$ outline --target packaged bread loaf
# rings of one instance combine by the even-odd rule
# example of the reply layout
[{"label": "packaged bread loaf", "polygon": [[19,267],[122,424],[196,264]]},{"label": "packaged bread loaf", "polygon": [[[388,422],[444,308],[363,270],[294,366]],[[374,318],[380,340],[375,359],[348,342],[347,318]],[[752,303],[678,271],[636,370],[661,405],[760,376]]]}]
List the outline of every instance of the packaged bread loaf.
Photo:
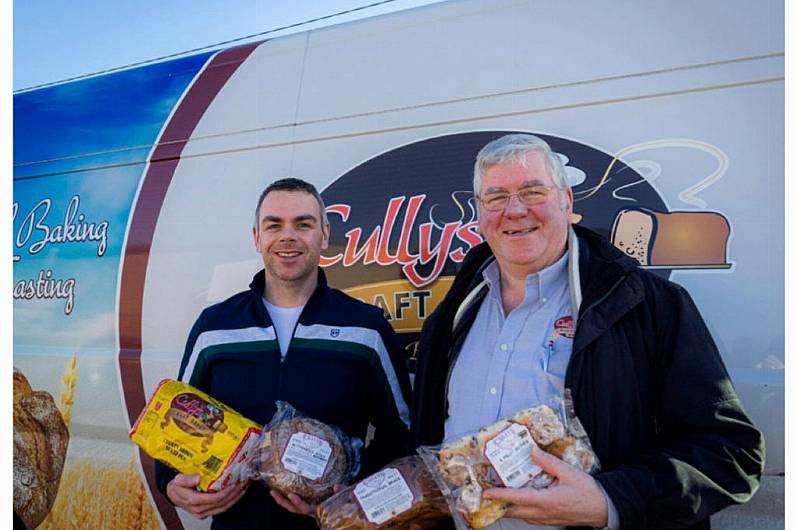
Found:
[{"label": "packaged bread loaf", "polygon": [[338,428],[308,417],[294,409],[289,403],[277,401],[277,410],[273,418],[266,427],[258,445],[255,468],[256,478],[264,481],[269,487],[285,494],[294,493],[309,502],[318,502],[331,496],[334,485],[348,483],[359,471],[359,452],[362,445],[361,440],[349,437]]},{"label": "packaged bread loaf", "polygon": [[374,474],[332,496],[317,507],[317,516],[318,524],[322,530],[408,530],[423,530],[432,528],[442,519],[449,516],[450,512],[445,499],[438,486],[420,457],[415,455],[396,460]]},{"label": "packaged bread loaf", "polygon": [[159,385],[129,433],[131,440],[138,445],[151,457],[162,461],[183,474],[198,474],[200,478],[199,488],[203,491],[217,491],[228,485],[249,480],[252,474],[254,451],[262,431],[262,427],[196,388],[180,381],[165,379]]},{"label": "packaged bread loaf", "polygon": [[598,468],[598,461],[581,426],[572,413],[567,414],[562,403],[557,406],[561,412],[556,412],[551,406],[541,405],[519,411],[513,416],[439,446],[419,448],[419,452],[428,466],[450,505],[451,513],[458,529],[477,529],[486,527],[504,516],[508,505],[502,501],[482,498],[482,491],[492,487],[506,487],[513,488],[530,487],[540,489],[550,485],[553,479],[534,463],[531,457],[532,447],[537,446],[583,471],[593,474]]}]

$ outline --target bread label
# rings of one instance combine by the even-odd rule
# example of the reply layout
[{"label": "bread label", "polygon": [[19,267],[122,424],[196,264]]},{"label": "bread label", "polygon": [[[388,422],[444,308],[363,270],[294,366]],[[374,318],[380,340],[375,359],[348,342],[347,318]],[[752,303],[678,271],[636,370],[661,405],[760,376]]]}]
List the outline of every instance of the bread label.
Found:
[{"label": "bread label", "polygon": [[150,456],[163,461],[184,474],[198,474],[200,478],[199,488],[203,491],[217,491],[228,485],[248,480],[246,473],[251,464],[253,451],[261,431],[261,425],[247,419],[217,400],[183,382],[166,379],[160,383],[130,432],[130,438]]},{"label": "bread label", "polygon": [[523,425],[513,423],[488,441],[485,445],[484,455],[507,487],[517,488],[523,486],[533,477],[542,471],[533,461],[531,457],[532,447],[536,445],[532,438],[528,429]]},{"label": "bread label", "polygon": [[353,493],[363,510],[368,521],[375,524],[380,524],[385,522],[410,508],[414,499],[412,492],[400,472],[393,468],[385,468],[360,482],[354,489]]},{"label": "bread label", "polygon": [[284,468],[311,480],[316,480],[323,476],[332,452],[330,444],[326,441],[316,436],[302,432],[296,432],[291,436],[283,455],[282,462]]},{"label": "bread label", "polygon": [[165,414],[161,428],[165,428],[170,419],[181,429],[192,436],[207,438],[201,446],[201,452],[207,452],[216,432],[225,432],[229,428],[224,422],[224,412],[220,409],[194,392],[184,392],[176,395],[171,401],[169,409]]}]

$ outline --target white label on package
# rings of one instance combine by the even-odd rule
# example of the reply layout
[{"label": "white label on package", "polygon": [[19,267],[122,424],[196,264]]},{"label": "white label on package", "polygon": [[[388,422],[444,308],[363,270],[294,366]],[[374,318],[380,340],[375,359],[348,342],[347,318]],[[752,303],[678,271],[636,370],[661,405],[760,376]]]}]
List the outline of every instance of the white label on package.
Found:
[{"label": "white label on package", "polygon": [[531,455],[532,448],[535,444],[527,428],[522,425],[513,423],[486,443],[484,454],[506,486],[516,488],[523,486],[533,477],[542,471],[532,460]]},{"label": "white label on package", "polygon": [[304,432],[297,432],[291,436],[286,448],[282,457],[282,463],[287,470],[298,474],[311,480],[315,480],[321,477],[325,470],[332,452],[329,443],[320,438]]},{"label": "white label on package", "polygon": [[380,524],[405,511],[411,507],[414,497],[403,476],[395,468],[386,468],[360,482],[354,489],[354,494],[362,508],[368,521],[375,524]]}]

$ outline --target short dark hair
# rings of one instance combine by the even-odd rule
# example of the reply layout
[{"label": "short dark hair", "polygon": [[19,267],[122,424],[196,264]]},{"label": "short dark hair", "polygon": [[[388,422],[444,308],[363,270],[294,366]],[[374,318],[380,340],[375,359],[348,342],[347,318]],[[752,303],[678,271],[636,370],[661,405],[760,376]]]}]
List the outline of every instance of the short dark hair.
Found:
[{"label": "short dark hair", "polygon": [[324,203],[322,198],[314,185],[301,179],[288,177],[273,182],[264,189],[259,198],[255,212],[255,216],[254,229],[258,228],[260,207],[265,198],[270,192],[277,191],[297,191],[307,193],[311,195],[317,200],[320,211],[322,226],[328,225],[328,220]]}]

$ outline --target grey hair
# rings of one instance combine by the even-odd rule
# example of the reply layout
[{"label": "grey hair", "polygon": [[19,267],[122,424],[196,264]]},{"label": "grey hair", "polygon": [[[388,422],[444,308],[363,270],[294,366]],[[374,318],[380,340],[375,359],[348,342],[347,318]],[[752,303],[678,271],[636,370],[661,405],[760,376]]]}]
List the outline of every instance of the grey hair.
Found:
[{"label": "grey hair", "polygon": [[570,188],[567,178],[565,168],[559,156],[553,152],[548,144],[539,137],[529,134],[509,134],[491,141],[482,148],[477,155],[474,167],[473,186],[474,196],[479,196],[483,174],[489,166],[510,162],[518,162],[525,165],[527,155],[532,152],[540,152],[544,157],[551,172],[556,187],[563,191]]},{"label": "grey hair", "polygon": [[322,198],[315,186],[310,183],[300,179],[290,177],[275,181],[266,187],[259,197],[255,211],[254,228],[258,230],[259,220],[259,214],[262,202],[269,193],[274,191],[303,192],[312,195],[318,203],[321,217],[322,228],[329,224],[325,206]]}]

